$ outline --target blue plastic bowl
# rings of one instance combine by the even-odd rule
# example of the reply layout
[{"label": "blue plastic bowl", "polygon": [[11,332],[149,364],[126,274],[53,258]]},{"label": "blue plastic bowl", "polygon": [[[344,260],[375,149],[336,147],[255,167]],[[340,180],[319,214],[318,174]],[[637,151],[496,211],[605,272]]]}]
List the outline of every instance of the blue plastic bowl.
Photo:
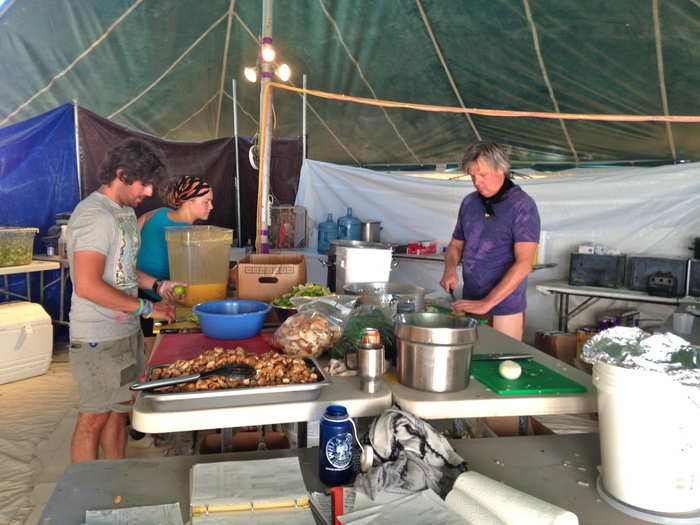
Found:
[{"label": "blue plastic bowl", "polygon": [[265,317],[271,311],[271,305],[260,301],[232,299],[201,303],[191,309],[198,317],[201,329],[206,336],[217,339],[246,339],[258,335],[262,328]]}]

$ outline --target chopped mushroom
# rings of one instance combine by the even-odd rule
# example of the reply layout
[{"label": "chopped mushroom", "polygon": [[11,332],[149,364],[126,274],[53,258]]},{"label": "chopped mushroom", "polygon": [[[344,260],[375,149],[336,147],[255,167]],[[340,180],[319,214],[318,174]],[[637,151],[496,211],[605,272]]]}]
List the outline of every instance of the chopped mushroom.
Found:
[{"label": "chopped mushroom", "polygon": [[159,388],[155,391],[161,393],[186,392],[221,389],[226,388],[243,388],[247,387],[310,383],[316,382],[320,379],[313,369],[309,367],[303,358],[269,352],[261,355],[246,353],[244,349],[240,347],[230,350],[217,347],[206,351],[196,358],[188,360],[179,360],[166,367],[156,368],[150,372],[150,380],[193,374],[207,371],[234,363],[245,363],[256,369],[256,375],[248,379],[242,379],[219,376],[213,376],[188,383]]}]

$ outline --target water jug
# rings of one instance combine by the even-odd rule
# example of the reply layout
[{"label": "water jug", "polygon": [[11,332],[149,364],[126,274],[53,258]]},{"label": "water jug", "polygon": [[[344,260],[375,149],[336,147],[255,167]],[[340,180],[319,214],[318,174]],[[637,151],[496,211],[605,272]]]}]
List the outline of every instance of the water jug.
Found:
[{"label": "water jug", "polygon": [[327,254],[330,247],[330,241],[337,239],[338,228],[330,213],[329,213],[326,220],[319,225],[318,238],[318,243],[317,252],[323,254]]},{"label": "water jug", "polygon": [[352,208],[347,208],[347,215],[338,219],[338,234],[337,238],[343,240],[361,240],[361,236],[362,222],[357,218],[352,216]]},{"label": "water jug", "polygon": [[348,485],[352,480],[353,473],[352,462],[353,438],[353,427],[345,407],[340,405],[329,405],[320,423],[319,459],[319,476],[322,482],[330,486]]}]

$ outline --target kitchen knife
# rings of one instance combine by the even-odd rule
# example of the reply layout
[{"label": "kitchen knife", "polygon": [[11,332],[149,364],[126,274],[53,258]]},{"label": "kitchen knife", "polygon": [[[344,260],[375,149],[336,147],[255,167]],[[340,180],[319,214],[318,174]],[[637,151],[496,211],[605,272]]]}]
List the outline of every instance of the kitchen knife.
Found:
[{"label": "kitchen knife", "polygon": [[256,374],[256,370],[248,364],[242,363],[233,363],[212,370],[200,373],[161,379],[131,384],[130,390],[140,391],[186,383],[213,376],[223,376],[244,379],[250,378]]},{"label": "kitchen knife", "polygon": [[511,360],[526,359],[530,359],[535,356],[531,354],[521,354],[472,354],[472,360],[480,361],[491,360]]}]

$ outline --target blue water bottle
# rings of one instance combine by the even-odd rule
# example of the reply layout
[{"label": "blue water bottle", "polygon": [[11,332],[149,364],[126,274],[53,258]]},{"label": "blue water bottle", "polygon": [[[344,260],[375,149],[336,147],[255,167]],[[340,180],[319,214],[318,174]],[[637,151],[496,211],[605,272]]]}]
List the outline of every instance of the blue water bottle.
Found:
[{"label": "blue water bottle", "polygon": [[346,215],[338,219],[338,239],[347,240],[361,240],[361,234],[362,222],[357,218],[352,215],[352,208],[348,207]]},{"label": "blue water bottle", "polygon": [[329,405],[320,423],[319,476],[322,482],[330,486],[338,486],[350,484],[353,474],[352,463],[353,437],[353,427],[345,407],[340,405]]},{"label": "blue water bottle", "polygon": [[333,220],[331,212],[327,216],[327,220],[323,222],[319,225],[318,238],[318,244],[317,251],[321,254],[327,254],[330,248],[330,241],[335,240],[337,236],[338,229],[336,224]]}]

